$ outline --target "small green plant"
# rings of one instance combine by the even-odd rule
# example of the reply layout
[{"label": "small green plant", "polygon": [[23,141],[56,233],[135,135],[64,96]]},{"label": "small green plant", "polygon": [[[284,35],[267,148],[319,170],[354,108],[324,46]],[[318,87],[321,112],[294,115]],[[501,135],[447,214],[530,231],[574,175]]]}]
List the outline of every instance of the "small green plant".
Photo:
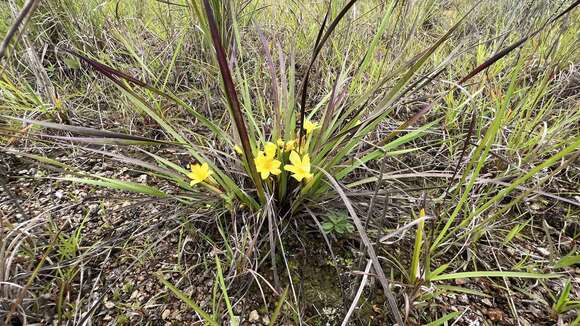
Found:
[{"label": "small green plant", "polygon": [[326,221],[322,225],[324,232],[328,233],[332,233],[336,235],[347,235],[353,232],[355,228],[349,221],[347,214],[341,213],[333,212],[326,217]]},{"label": "small green plant", "polygon": [[559,316],[571,310],[575,309],[580,311],[580,301],[570,299],[571,285],[570,280],[567,280],[559,296],[557,301],[553,304],[552,309],[552,317],[556,319]]}]

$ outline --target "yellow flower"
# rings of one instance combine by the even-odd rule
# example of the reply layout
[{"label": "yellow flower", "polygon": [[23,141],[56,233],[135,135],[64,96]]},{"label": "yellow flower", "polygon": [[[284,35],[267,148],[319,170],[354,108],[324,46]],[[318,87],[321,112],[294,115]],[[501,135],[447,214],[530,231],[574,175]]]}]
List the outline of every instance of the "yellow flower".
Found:
[{"label": "yellow flower", "polygon": [[207,179],[212,173],[207,163],[202,163],[204,164],[199,165],[201,164],[190,165],[191,173],[186,174],[191,179],[190,185],[192,186],[196,184],[200,183]]},{"label": "yellow flower", "polygon": [[277,141],[278,148],[282,150],[284,147],[285,143],[283,139],[282,138],[278,138]]},{"label": "yellow flower", "polygon": [[309,154],[305,154],[301,160],[299,155],[296,151],[292,151],[289,157],[289,159],[292,164],[290,165],[285,165],[284,168],[285,170],[293,173],[292,177],[293,177],[300,182],[304,179],[308,180],[314,176],[310,171],[310,159],[308,155]]},{"label": "yellow flower", "polygon": [[268,178],[270,174],[279,175],[281,172],[280,168],[281,162],[277,160],[272,157],[268,157],[264,152],[260,151],[259,150],[258,154],[254,160],[256,166],[256,170],[260,173],[262,179],[264,180]]},{"label": "yellow flower", "polygon": [[285,151],[288,152],[289,152],[295,149],[296,140],[289,140],[291,141],[287,141],[285,145]]},{"label": "yellow flower", "polygon": [[257,172],[260,173],[262,179],[264,180],[268,178],[270,174],[279,175],[281,172],[280,168],[281,162],[275,159],[276,152],[277,148],[276,144],[269,142],[264,145],[264,151],[259,151],[257,155],[254,160],[256,167]]},{"label": "yellow flower", "polygon": [[244,154],[243,153],[243,150],[237,145],[236,144],[233,148],[236,153],[240,155]]},{"label": "yellow flower", "polygon": [[287,152],[293,151],[296,146],[296,139],[293,139],[286,142],[286,147],[283,149]]},{"label": "yellow flower", "polygon": [[311,122],[310,120],[306,119],[304,121],[304,128],[308,134],[312,133],[314,130],[319,128],[319,126],[317,122]]}]

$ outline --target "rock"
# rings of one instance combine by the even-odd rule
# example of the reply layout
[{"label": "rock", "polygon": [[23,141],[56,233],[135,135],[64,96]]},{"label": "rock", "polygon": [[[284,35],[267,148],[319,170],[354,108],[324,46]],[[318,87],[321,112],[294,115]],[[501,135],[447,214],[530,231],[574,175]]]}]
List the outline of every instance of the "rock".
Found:
[{"label": "rock", "polygon": [[178,321],[182,321],[182,317],[179,311],[177,310],[175,310],[172,315],[172,317],[173,319]]},{"label": "rock", "polygon": [[54,193],[55,197],[58,197],[56,198],[60,199],[64,196],[64,192],[63,191],[59,189],[60,190],[58,190]]},{"label": "rock", "polygon": [[141,175],[137,178],[137,181],[140,183],[146,184],[147,182],[147,175],[145,174],[143,174]]},{"label": "rock", "polygon": [[134,290],[130,297],[130,301],[131,300],[138,298],[140,294],[138,290]]},{"label": "rock", "polygon": [[262,316],[262,324],[267,325],[271,324],[270,323],[270,320],[268,316],[266,314],[263,318]]},{"label": "rock", "polygon": [[504,313],[501,309],[495,308],[493,308],[488,310],[487,315],[492,321],[503,321],[504,317]]},{"label": "rock", "polygon": [[538,247],[536,248],[538,252],[544,256],[548,256],[550,255],[550,251],[549,253],[548,249],[542,247]]},{"label": "rock", "polygon": [[248,321],[251,322],[259,322],[260,318],[260,317],[257,311],[256,310],[252,310],[249,315]]},{"label": "rock", "polygon": [[165,309],[162,313],[161,317],[163,320],[167,320],[169,317],[171,313],[171,310],[167,309]]}]

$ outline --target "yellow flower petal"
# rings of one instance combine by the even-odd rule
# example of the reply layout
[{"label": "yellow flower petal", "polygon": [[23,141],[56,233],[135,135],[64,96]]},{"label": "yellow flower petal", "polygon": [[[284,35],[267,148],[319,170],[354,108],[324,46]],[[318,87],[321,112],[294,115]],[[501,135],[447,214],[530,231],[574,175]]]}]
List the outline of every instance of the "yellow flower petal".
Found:
[{"label": "yellow flower petal", "polygon": [[277,145],[271,142],[267,142],[264,147],[264,151],[267,157],[272,158],[275,156],[277,148]]},{"label": "yellow flower petal", "polygon": [[285,165],[284,168],[284,170],[294,173],[296,173],[297,169],[296,168],[294,165]]},{"label": "yellow flower petal", "polygon": [[302,163],[303,165],[308,167],[308,170],[310,170],[310,159],[308,154],[305,154],[302,160]]},{"label": "yellow flower petal", "polygon": [[300,156],[299,155],[296,151],[292,151],[289,157],[289,159],[292,164],[293,165],[297,166],[301,164]]}]

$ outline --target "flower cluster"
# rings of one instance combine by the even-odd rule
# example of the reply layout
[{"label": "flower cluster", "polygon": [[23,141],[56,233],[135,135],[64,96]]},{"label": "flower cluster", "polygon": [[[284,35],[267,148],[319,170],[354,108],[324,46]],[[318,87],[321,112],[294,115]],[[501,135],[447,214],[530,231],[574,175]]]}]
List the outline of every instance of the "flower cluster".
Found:
[{"label": "flower cluster", "polygon": [[289,160],[291,164],[287,164],[284,166],[284,170],[291,172],[293,177],[300,182],[304,179],[308,180],[312,177],[312,173],[310,173],[310,159],[307,153],[301,158],[297,152],[293,150],[296,141],[293,141],[286,143],[281,139],[279,139],[276,144],[269,142],[265,144],[264,151],[259,151],[254,160],[258,174],[259,172],[262,179],[265,180],[272,174],[278,176],[281,172],[280,168],[281,162],[276,159],[276,155],[277,149],[290,149]]},{"label": "flower cluster", "polygon": [[[291,176],[299,182],[310,179],[314,176],[311,172],[310,159],[306,149],[308,147],[305,138],[285,141],[280,137],[275,143],[271,142],[266,142],[263,150],[259,150],[254,158],[254,162],[256,169],[263,181],[272,175],[276,176],[280,175],[282,171],[280,168],[282,163],[278,158],[284,160],[285,154],[289,152],[288,160],[290,164],[284,165],[283,169],[293,174]],[[206,181],[212,173],[207,163],[190,165],[191,172],[186,175],[191,179],[190,185],[192,186]],[[321,127],[318,124],[307,119],[304,122],[304,130],[306,130],[306,136],[311,134],[317,129]],[[240,155],[244,154],[242,149],[238,145],[234,145],[234,151]],[[300,154],[296,151],[299,143],[303,144],[299,150]]]}]

